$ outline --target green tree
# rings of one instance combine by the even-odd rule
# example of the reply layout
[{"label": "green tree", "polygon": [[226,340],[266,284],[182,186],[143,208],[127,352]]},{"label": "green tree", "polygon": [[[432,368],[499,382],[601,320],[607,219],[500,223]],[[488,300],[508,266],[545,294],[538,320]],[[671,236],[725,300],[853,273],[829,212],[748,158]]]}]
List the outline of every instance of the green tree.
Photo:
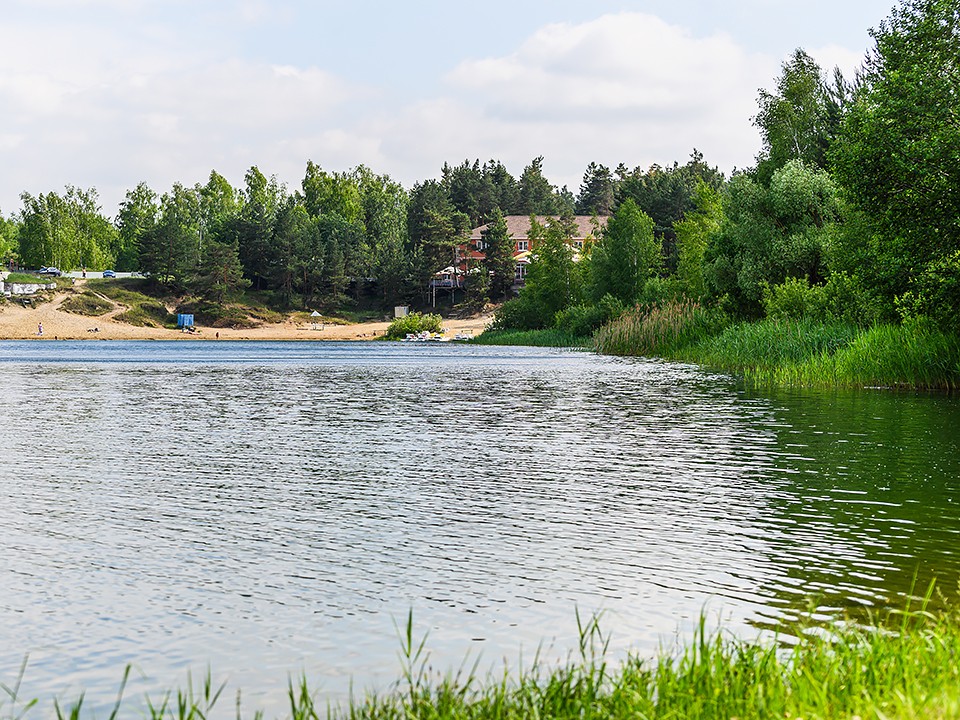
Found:
[{"label": "green tree", "polygon": [[822,283],[826,275],[826,251],[835,233],[835,224],[841,218],[836,187],[827,173],[805,166],[801,161],[792,160],[773,174],[769,189],[747,175],[736,175],[728,185],[723,204],[724,219],[707,250],[706,280],[714,296],[727,296],[733,305],[729,309],[747,316],[756,316],[762,313],[762,290],[764,286],[780,284],[787,278],[806,278],[813,284]]},{"label": "green tree", "polygon": [[490,222],[482,233],[485,256],[483,266],[484,271],[490,279],[489,297],[496,302],[512,295],[512,287],[515,280],[516,264],[513,255],[515,244],[513,240],[509,235],[507,225],[502,213],[497,208]]},{"label": "green tree", "polygon": [[196,269],[199,261],[200,239],[198,224],[199,204],[195,191],[175,182],[171,192],[163,194],[160,203],[160,217],[155,225],[141,234],[139,248],[139,262],[141,270],[152,275],[160,282],[181,286]]},{"label": "green tree", "polygon": [[145,182],[141,182],[132,190],[127,191],[125,198],[121,203],[116,220],[116,225],[120,242],[120,250],[116,262],[116,270],[129,271],[140,269],[140,249],[142,238],[156,225],[159,213],[158,196]]},{"label": "green tree", "polygon": [[718,231],[723,221],[722,197],[720,192],[701,181],[695,191],[696,205],[695,210],[686,213],[684,219],[674,224],[677,241],[677,252],[678,256],[676,276],[682,284],[685,292],[692,298],[700,298],[706,294],[707,289],[704,274],[706,253],[711,239]]},{"label": "green tree", "polygon": [[960,247],[960,46],[960,9],[955,0],[904,0],[871,35],[877,44],[866,60],[861,82],[844,117],[841,133],[830,157],[837,178],[858,214],[858,224],[842,233],[837,260],[877,289],[890,307],[898,296],[938,284],[925,276],[951,264],[948,260]]},{"label": "green tree", "polygon": [[205,245],[203,257],[191,282],[191,289],[205,300],[222,305],[226,300],[236,298],[251,282],[244,278],[237,247],[234,245],[211,241]]},{"label": "green tree", "polygon": [[576,228],[570,218],[548,219],[544,226],[531,216],[531,227],[529,235],[534,249],[528,269],[525,287],[521,290],[521,300],[530,306],[541,327],[552,327],[556,313],[582,301],[583,287],[582,271],[574,260],[574,252],[570,243]]},{"label": "green tree", "polygon": [[519,180],[519,194],[517,214],[530,215],[556,215],[560,209],[555,192],[555,188],[544,176],[542,170],[543,156],[538,156],[524,170]]},{"label": "green tree", "polygon": [[19,223],[13,218],[3,218],[0,213],[0,262],[5,264],[17,258]]},{"label": "green tree", "polygon": [[20,216],[19,245],[22,262],[28,266],[54,265],[67,270],[79,267],[105,267],[113,264],[118,244],[116,228],[101,212],[96,191],[92,189],[85,191],[68,185],[63,196],[53,192],[36,196],[24,192],[21,196],[23,207]]},{"label": "green tree", "polygon": [[591,162],[588,166],[584,175],[575,209],[578,214],[587,215],[610,215],[613,211],[615,203],[616,185],[614,177],[608,167]]},{"label": "green tree", "polygon": [[633,199],[627,199],[609,220],[600,240],[593,249],[589,261],[590,295],[595,302],[609,294],[627,305],[635,303],[646,281],[657,273],[662,264],[661,244],[655,236],[653,220],[639,209]]},{"label": "green tree", "polygon": [[798,48],[784,64],[774,92],[761,89],[758,101],[759,110],[752,123],[760,130],[764,147],[758,158],[757,177],[763,185],[769,183],[774,172],[791,160],[802,160],[806,166],[827,169],[827,155],[831,142],[837,133],[843,106],[846,102],[849,91],[839,70],[835,71],[833,88],[826,82],[822,69],[804,50]]}]

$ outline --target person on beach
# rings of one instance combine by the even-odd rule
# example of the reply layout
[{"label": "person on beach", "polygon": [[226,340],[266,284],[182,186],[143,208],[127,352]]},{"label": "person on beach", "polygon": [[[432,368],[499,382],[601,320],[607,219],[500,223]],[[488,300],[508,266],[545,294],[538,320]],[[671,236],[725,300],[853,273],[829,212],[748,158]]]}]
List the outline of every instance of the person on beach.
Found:
[{"label": "person on beach", "polygon": [[38,325],[38,333],[37,331],[38,336],[42,336],[43,334],[43,329],[42,322],[39,322]]}]

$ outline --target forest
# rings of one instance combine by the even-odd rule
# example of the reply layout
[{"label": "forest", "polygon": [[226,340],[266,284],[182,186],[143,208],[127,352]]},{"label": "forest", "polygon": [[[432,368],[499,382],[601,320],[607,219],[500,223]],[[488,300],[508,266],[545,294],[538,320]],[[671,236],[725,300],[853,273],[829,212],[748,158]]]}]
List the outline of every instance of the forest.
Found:
[{"label": "forest", "polygon": [[[252,166],[238,188],[213,170],[205,182],[159,192],[142,183],[127,192],[115,219],[103,216],[96,191],[67,186],[62,193],[22,194],[22,209],[0,222],[0,254],[10,266],[137,270],[168,289],[223,303],[253,288],[277,308],[334,308],[355,303],[423,305],[433,273],[450,264],[472,229],[486,223],[486,257],[467,273],[464,306],[505,302],[498,313],[498,328],[563,328],[577,335],[589,334],[632,309],[686,302],[720,313],[728,321],[783,317],[845,322],[860,327],[925,319],[953,335],[960,329],[960,8],[950,0],[903,0],[871,34],[875,45],[853,78],[820,67],[803,49],[795,50],[769,88],[760,91],[754,123],[763,139],[754,166],[725,177],[695,149],[686,161],[644,168],[588,163],[578,193],[554,186],[543,174],[543,157],[534,157],[516,178],[499,160],[468,160],[443,167],[439,178],[421,181],[408,188],[364,166],[334,172],[308,160],[300,187],[292,190]],[[524,289],[514,298],[510,240],[502,237],[504,215],[546,215]],[[611,216],[602,233],[576,255],[567,243],[570,215]]]}]

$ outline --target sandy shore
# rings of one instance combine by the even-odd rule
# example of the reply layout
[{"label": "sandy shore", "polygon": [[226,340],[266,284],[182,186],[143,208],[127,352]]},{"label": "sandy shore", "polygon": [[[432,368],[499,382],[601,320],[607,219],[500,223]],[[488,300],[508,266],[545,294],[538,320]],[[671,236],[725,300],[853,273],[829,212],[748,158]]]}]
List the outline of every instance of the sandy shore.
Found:
[{"label": "sandy shore", "polygon": [[[284,322],[246,329],[213,328],[198,326],[195,333],[187,333],[177,330],[138,327],[115,321],[110,317],[121,312],[122,308],[101,317],[89,317],[66,312],[58,308],[68,294],[59,294],[51,300],[33,307],[24,307],[14,299],[0,305],[0,339],[47,339],[122,340],[141,339],[165,340],[370,340],[384,335],[389,322],[374,322],[344,325],[323,324],[315,327],[312,323]],[[446,320],[443,326],[449,337],[459,333],[479,334],[492,320],[492,316],[484,315],[471,318]],[[41,323],[43,330],[42,336],[37,333]]]}]

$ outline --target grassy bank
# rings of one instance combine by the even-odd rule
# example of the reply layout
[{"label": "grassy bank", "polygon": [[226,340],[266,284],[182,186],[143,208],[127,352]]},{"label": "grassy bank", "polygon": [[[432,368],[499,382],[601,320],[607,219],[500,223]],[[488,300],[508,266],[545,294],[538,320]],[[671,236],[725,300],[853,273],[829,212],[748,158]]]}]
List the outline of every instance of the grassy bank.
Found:
[{"label": "grassy bank", "polygon": [[[710,633],[703,622],[685,645],[661,651],[652,661],[633,656],[615,666],[606,655],[606,639],[595,619],[581,627],[580,653],[565,664],[548,666],[535,657],[530,666],[511,673],[480,678],[466,666],[458,672],[439,673],[432,668],[424,643],[415,640],[409,620],[402,641],[403,677],[387,693],[356,698],[345,707],[330,709],[316,701],[307,678],[289,684],[289,715],[294,720],[309,720],[323,717],[359,719],[456,718],[472,719],[533,718],[612,718],[762,720],[773,718],[888,718],[915,719],[960,717],[960,668],[955,653],[960,644],[960,616],[955,612],[939,615],[918,611],[893,614],[882,623],[883,630],[838,623],[829,633],[822,629],[799,632],[800,641],[787,648],[774,642],[743,642],[722,632]],[[202,720],[210,715],[215,704],[233,704],[208,676],[199,685],[147,701],[146,717]],[[34,701],[25,702],[16,695],[17,679],[0,696],[0,718],[85,717],[82,698],[71,704],[57,704],[50,714]],[[136,703],[122,697],[126,674],[111,718],[130,716],[125,707]],[[256,713],[243,713],[238,697],[236,711],[217,707],[239,718]]]},{"label": "grassy bank", "polygon": [[482,345],[554,347],[583,348],[593,348],[593,340],[589,337],[582,337],[571,335],[555,329],[543,329],[539,330],[487,330],[467,342]]},{"label": "grassy bank", "polygon": [[596,347],[602,354],[652,356],[700,364],[710,368],[742,374],[753,385],[820,387],[892,387],[949,390],[960,388],[960,338],[942,332],[928,324],[880,325],[865,329],[841,322],[817,322],[809,320],[766,320],[725,325],[715,314],[694,304],[672,304],[647,312],[636,310],[601,328],[596,337]]}]

